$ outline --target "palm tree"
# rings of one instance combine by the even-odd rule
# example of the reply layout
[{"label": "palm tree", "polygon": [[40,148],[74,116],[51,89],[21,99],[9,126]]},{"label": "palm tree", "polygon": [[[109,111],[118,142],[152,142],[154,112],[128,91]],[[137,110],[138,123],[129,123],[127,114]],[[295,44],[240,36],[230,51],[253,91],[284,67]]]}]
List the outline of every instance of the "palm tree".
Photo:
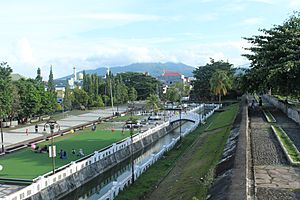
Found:
[{"label": "palm tree", "polygon": [[152,94],[151,93],[149,97],[147,97],[146,102],[146,106],[149,110],[150,107],[153,111],[153,112],[157,112],[159,110],[160,104],[160,100],[158,96],[159,95]]},{"label": "palm tree", "polygon": [[230,88],[231,90],[232,85],[232,81],[229,76],[228,76],[226,71],[222,70],[216,70],[218,71],[214,72],[210,80],[210,87],[212,92],[216,95],[218,95],[219,99],[219,103],[221,103],[221,96],[224,95],[224,97],[227,93]]}]

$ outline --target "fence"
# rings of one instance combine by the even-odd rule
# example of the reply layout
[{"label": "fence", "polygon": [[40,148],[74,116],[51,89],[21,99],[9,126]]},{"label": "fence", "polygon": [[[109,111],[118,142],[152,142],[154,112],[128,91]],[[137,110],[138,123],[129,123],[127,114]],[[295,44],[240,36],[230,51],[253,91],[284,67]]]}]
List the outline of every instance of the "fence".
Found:
[{"label": "fence", "polygon": [[[67,177],[96,162],[97,162],[118,151],[125,148],[131,144],[130,137],[129,137],[119,142],[111,145],[111,146],[104,148],[89,155],[79,160],[70,163],[57,169],[55,174],[52,174],[52,172],[47,173],[33,180],[32,184],[18,191],[0,199],[1,200],[20,200],[28,198],[33,195],[55,183]],[[166,146],[151,159],[146,163],[141,166],[136,166],[135,174],[136,178],[142,173],[151,165],[159,159],[164,153],[172,148],[176,143],[180,139],[178,138],[174,139],[170,144]],[[119,190],[124,188],[127,184],[131,183],[131,174],[130,177],[125,178],[124,181],[118,183],[114,183],[114,185],[108,193],[104,195],[102,199],[113,199],[113,197],[117,195]],[[182,134],[184,136],[194,130],[198,125],[201,121],[205,120],[212,115],[214,111],[222,105],[212,104],[201,105],[189,111],[190,112],[194,112],[205,106],[213,107],[213,110],[212,110],[204,116],[188,130]],[[133,136],[133,143],[134,143],[168,126],[169,126],[170,122],[168,121],[144,132],[137,134]]]}]

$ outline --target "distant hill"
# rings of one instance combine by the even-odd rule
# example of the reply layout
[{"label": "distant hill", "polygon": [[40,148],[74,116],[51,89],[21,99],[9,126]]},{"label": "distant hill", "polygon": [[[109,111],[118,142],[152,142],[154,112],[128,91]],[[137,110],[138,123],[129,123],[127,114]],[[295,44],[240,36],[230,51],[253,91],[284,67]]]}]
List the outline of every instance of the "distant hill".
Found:
[{"label": "distant hill", "polygon": [[[136,63],[125,66],[119,66],[111,67],[110,70],[111,70],[113,74],[115,74],[123,72],[140,72],[142,73],[147,72],[152,76],[157,77],[161,75],[165,71],[172,71],[177,72],[186,76],[193,76],[192,72],[195,68],[191,66],[180,63],[167,62],[165,63]],[[95,73],[100,76],[104,76],[106,74],[107,68],[103,67],[99,67],[101,68],[93,69],[88,69],[84,71],[89,74],[93,74]],[[64,80],[69,78],[73,75],[71,75],[57,79],[60,80]]]}]

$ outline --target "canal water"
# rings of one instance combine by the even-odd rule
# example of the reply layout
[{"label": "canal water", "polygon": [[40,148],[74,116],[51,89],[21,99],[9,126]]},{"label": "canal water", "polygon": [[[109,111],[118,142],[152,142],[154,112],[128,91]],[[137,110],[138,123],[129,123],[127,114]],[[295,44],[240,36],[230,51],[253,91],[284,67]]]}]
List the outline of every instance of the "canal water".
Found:
[{"label": "canal water", "polygon": [[[129,158],[103,174],[95,178],[79,188],[70,193],[66,196],[61,199],[66,200],[77,200],[75,199],[84,200],[98,200],[102,196],[108,191],[110,190],[113,185],[113,181],[121,181],[126,177],[131,174],[131,164]],[[152,154],[156,154],[158,152],[162,149],[164,145],[170,144],[173,138],[177,138],[180,134],[180,129],[176,128],[160,139],[156,142],[136,154],[135,155],[134,165],[141,165],[146,162],[150,158]],[[189,129],[193,123],[191,122],[186,122],[182,124],[182,133]]]}]

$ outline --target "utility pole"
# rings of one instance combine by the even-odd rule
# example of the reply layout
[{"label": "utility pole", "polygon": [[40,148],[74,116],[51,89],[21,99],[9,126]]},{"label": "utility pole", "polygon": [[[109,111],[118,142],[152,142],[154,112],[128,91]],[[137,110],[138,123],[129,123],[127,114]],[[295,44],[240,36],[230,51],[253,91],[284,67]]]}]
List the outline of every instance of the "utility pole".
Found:
[{"label": "utility pole", "polygon": [[[111,100],[112,113],[114,117],[114,107],[113,100],[112,85],[112,81],[110,77],[109,81],[110,79],[110,84],[109,82],[110,86]],[[108,72],[108,77],[110,75],[110,71],[108,66],[107,74]]]},{"label": "utility pole", "polygon": [[51,148],[49,156],[50,155],[51,155],[52,163],[52,169],[54,175],[55,172],[55,157],[54,140],[53,136],[54,132],[54,129],[56,125],[60,130],[59,125],[54,119],[50,119],[45,123],[44,128],[45,131],[46,129],[46,127],[50,127],[51,139]]}]

